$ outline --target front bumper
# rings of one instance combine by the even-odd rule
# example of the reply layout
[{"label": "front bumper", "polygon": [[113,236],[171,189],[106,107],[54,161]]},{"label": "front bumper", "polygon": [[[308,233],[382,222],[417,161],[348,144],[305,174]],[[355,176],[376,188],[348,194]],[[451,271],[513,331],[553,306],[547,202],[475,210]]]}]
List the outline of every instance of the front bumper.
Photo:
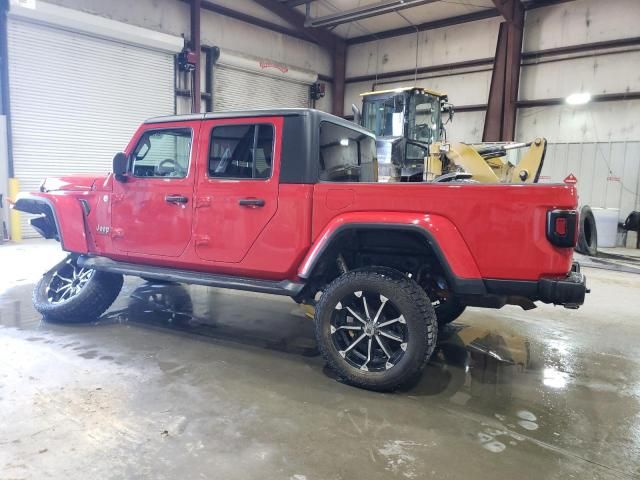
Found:
[{"label": "front bumper", "polygon": [[589,292],[586,285],[586,277],[581,273],[579,264],[575,262],[566,277],[556,278],[543,278],[538,281],[538,292],[540,301],[564,306],[573,309],[577,308],[584,303],[586,293]]}]

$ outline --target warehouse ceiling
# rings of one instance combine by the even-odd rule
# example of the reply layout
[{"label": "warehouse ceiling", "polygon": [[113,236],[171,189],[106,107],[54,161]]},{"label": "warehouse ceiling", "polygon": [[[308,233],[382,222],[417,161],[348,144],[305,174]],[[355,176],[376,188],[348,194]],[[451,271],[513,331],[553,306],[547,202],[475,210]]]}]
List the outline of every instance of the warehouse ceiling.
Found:
[{"label": "warehouse ceiling", "polygon": [[[448,0],[444,1],[426,0],[396,0],[388,1],[366,0],[316,0],[306,4],[293,7],[305,14],[308,6],[310,18],[306,25],[313,28],[321,27],[331,29],[336,34],[344,38],[352,38],[435,21],[458,16],[490,11],[495,12],[495,6],[492,0]],[[282,0],[286,3],[299,4],[302,0]]]},{"label": "warehouse ceiling", "polygon": [[[501,15],[501,10],[508,7],[512,0],[274,0],[282,6],[286,6],[305,18],[304,26],[309,29],[322,29],[348,40],[369,40],[421,30],[462,23]],[[520,0],[526,9],[558,3],[572,0]]]},{"label": "warehouse ceiling", "polygon": [[[574,1],[572,0],[199,0],[203,9],[271,30],[313,42],[331,48],[336,42],[357,43],[397,36],[479,20],[503,16],[517,1],[527,9]],[[196,0],[181,0],[187,2]]]}]

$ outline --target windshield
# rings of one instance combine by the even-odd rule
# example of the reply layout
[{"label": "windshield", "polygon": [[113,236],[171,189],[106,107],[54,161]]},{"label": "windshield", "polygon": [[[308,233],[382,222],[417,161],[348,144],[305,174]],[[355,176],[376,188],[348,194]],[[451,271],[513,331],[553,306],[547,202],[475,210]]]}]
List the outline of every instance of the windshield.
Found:
[{"label": "windshield", "polygon": [[411,97],[409,102],[408,117],[408,138],[414,140],[430,144],[435,141],[440,140],[441,110],[439,97],[428,94],[416,94]]},{"label": "windshield", "polygon": [[363,106],[363,126],[371,131],[377,136],[403,136],[404,99],[402,95],[389,98],[372,100],[366,99]]}]

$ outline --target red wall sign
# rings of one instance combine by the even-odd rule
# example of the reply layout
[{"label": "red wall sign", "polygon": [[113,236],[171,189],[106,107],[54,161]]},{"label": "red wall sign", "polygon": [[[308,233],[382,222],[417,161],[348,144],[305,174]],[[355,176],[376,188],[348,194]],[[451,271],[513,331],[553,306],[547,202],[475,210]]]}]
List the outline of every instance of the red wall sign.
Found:
[{"label": "red wall sign", "polygon": [[287,73],[289,69],[288,68],[287,66],[277,64],[268,62],[260,61],[259,64],[262,69],[271,68],[277,69],[283,73]]},{"label": "red wall sign", "polygon": [[568,184],[573,185],[577,184],[577,179],[572,172],[564,179],[564,183]]}]

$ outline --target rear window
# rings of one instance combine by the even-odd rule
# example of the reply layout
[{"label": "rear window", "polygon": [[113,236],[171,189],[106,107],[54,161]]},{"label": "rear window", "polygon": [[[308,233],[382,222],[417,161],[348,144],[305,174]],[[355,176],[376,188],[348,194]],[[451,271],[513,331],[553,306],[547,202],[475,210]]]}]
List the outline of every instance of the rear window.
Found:
[{"label": "rear window", "polygon": [[267,179],[271,177],[273,160],[274,127],[269,124],[236,124],[232,125],[218,126],[212,130],[208,164],[208,176],[214,178],[255,179]]},{"label": "rear window", "polygon": [[355,130],[329,122],[320,122],[320,150],[319,154],[320,168],[320,180],[331,182],[377,182],[377,170],[376,147],[374,138]]}]

